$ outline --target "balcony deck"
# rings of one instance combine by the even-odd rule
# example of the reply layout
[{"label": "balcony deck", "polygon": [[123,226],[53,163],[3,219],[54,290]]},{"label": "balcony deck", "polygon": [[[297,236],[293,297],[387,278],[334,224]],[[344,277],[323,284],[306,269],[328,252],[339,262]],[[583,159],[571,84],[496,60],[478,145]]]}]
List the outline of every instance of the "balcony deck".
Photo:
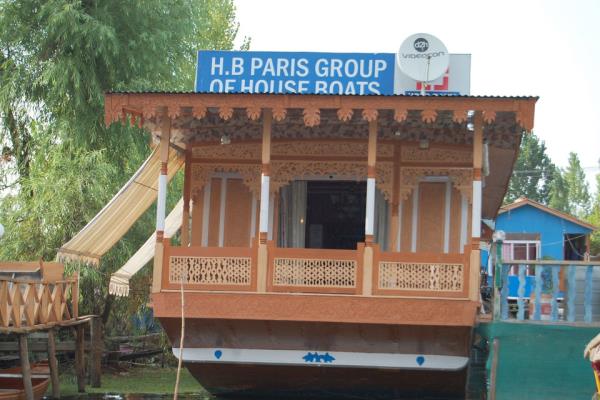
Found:
[{"label": "balcony deck", "polygon": [[257,247],[172,247],[165,240],[161,291],[152,295],[156,316],[178,318],[180,314],[180,290],[183,283],[186,299],[186,316],[190,318],[208,318],[365,323],[453,326],[473,326],[478,302],[468,297],[471,281],[478,286],[480,282],[471,275],[468,254],[441,254],[382,252],[377,245],[366,246],[360,242],[355,250],[341,250],[278,248],[270,241],[267,247],[267,268],[262,274],[258,266],[259,252]]}]

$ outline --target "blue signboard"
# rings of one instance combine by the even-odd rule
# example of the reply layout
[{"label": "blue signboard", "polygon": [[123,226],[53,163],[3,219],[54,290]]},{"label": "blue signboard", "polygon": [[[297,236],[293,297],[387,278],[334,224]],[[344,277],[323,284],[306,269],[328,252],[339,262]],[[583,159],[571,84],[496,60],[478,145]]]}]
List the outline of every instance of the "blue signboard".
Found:
[{"label": "blue signboard", "polygon": [[367,95],[394,95],[395,54],[373,53],[339,53],[273,52],[199,51],[195,90],[201,93],[257,93],[302,94]]}]

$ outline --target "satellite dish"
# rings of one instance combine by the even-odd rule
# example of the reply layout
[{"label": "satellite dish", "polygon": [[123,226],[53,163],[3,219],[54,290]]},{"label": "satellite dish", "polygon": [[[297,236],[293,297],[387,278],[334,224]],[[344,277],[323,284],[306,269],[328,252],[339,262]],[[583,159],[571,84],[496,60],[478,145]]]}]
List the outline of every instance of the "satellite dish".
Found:
[{"label": "satellite dish", "polygon": [[409,36],[401,45],[397,57],[398,64],[402,72],[414,80],[421,82],[431,82],[442,76],[446,72],[449,62],[449,55],[447,49],[441,40],[432,35],[424,33],[419,33]]}]

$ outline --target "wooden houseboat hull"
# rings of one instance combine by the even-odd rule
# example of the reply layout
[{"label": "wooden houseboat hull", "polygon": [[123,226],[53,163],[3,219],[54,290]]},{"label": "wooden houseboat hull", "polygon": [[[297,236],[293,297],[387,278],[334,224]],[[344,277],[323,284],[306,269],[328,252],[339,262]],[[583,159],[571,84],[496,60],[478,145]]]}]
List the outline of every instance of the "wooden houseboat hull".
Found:
[{"label": "wooden houseboat hull", "polygon": [[[355,398],[362,395],[369,398],[464,398],[466,383],[471,327],[333,323],[286,321],[197,319],[186,319],[183,359],[187,368],[206,390],[215,395],[232,397],[243,396],[290,398],[323,397]],[[161,318],[161,322],[174,346],[173,353],[179,357],[180,318]]]}]

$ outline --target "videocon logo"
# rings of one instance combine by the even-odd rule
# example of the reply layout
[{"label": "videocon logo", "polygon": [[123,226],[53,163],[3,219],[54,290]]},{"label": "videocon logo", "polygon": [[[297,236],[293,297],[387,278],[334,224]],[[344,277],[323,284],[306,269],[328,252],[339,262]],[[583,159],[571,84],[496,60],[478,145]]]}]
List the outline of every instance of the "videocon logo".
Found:
[{"label": "videocon logo", "polygon": [[414,45],[415,50],[422,53],[428,50],[429,46],[429,42],[424,38],[417,38],[414,42],[413,47]]}]

